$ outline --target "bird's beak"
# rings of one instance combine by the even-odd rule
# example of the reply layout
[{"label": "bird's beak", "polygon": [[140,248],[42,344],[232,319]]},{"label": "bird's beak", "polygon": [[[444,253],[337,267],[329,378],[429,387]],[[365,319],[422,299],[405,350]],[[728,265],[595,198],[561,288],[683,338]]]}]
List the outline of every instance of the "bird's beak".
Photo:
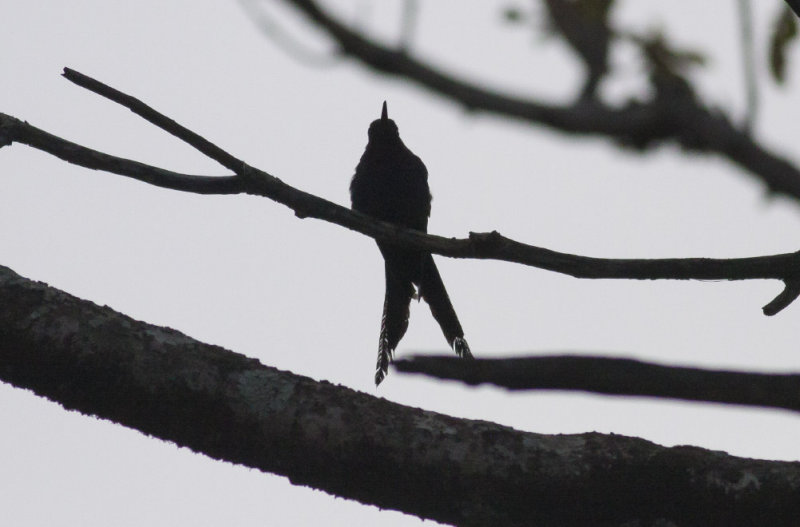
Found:
[{"label": "bird's beak", "polygon": [[381,120],[385,122],[386,120],[387,122],[388,118],[387,104],[385,100],[383,103],[382,109]]}]

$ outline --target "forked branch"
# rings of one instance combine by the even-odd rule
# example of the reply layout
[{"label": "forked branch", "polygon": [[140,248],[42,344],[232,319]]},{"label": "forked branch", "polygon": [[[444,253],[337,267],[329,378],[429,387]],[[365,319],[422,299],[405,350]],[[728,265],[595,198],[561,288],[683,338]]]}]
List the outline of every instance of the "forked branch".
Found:
[{"label": "forked branch", "polygon": [[102,153],[65,140],[8,115],[0,114],[0,147],[16,141],[52,154],[64,160],[84,167],[112,172],[165,188],[204,194],[222,194],[245,193],[266,197],[291,208],[299,218],[312,217],[345,227],[376,239],[455,258],[493,259],[527,265],[580,278],[605,279],[739,280],[778,279],[789,285],[786,290],[764,308],[765,314],[772,315],[784,308],[798,296],[796,284],[800,283],[800,253],[789,253],[745,258],[723,259],[699,258],[651,259],[605,259],[563,253],[522,243],[505,237],[495,231],[484,233],[471,233],[467,239],[447,238],[402,228],[374,219],[288,185],[273,175],[251,166],[148,106],[143,102],[71,69],[65,69],[64,76],[73,82],[128,108],[158,127],[179,138],[234,173],[226,176],[203,176],[182,174]]}]

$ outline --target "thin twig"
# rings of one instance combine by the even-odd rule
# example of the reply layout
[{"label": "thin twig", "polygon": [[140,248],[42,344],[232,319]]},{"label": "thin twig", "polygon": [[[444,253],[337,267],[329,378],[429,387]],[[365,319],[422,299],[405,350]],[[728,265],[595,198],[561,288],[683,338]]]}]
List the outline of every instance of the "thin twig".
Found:
[{"label": "thin twig", "polygon": [[119,104],[129,109],[144,119],[180,139],[235,173],[239,173],[244,163],[202,137],[160,113],[136,98],[121,92],[94,79],[69,68],[64,68],[63,76],[72,82]]},{"label": "thin twig", "polygon": [[565,355],[555,356],[520,357],[501,359],[479,359],[468,361],[447,357],[418,356],[394,362],[394,366],[399,372],[420,373],[441,379],[458,380],[470,385],[491,384],[513,390],[559,390],[582,391],[621,396],[642,396],[785,409],[800,412],[800,374],[772,374],[714,370],[653,364],[630,359]]},{"label": "thin twig", "polygon": [[8,142],[18,142],[48,153],[70,163],[92,169],[101,170],[135,179],[159,187],[201,194],[234,194],[243,192],[242,180],[236,176],[208,176],[181,174],[135,161],[106,154],[71,142],[49,133],[11,116],[0,113],[0,147],[4,144],[3,137]]},{"label": "thin twig", "polygon": [[770,302],[762,308],[763,313],[768,316],[773,316],[785,308],[800,296],[800,281],[794,280],[785,281],[784,290]]}]

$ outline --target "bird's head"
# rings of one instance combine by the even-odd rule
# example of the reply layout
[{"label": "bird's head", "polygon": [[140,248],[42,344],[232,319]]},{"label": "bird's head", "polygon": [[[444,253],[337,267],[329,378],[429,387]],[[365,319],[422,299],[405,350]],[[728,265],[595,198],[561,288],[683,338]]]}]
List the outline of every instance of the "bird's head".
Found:
[{"label": "bird's head", "polygon": [[384,142],[394,140],[399,140],[399,132],[397,126],[394,121],[388,118],[387,104],[384,100],[382,111],[381,118],[374,121],[369,125],[368,136],[370,141]]}]

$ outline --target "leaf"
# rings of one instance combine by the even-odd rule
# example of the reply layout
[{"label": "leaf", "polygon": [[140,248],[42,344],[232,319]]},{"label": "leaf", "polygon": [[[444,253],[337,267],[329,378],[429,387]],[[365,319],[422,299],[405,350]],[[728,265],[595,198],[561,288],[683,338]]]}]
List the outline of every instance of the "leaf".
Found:
[{"label": "leaf", "polygon": [[797,38],[797,19],[795,15],[788,6],[784,7],[775,21],[770,42],[769,54],[771,73],[777,84],[784,84],[786,77],[786,58],[788,45]]}]

